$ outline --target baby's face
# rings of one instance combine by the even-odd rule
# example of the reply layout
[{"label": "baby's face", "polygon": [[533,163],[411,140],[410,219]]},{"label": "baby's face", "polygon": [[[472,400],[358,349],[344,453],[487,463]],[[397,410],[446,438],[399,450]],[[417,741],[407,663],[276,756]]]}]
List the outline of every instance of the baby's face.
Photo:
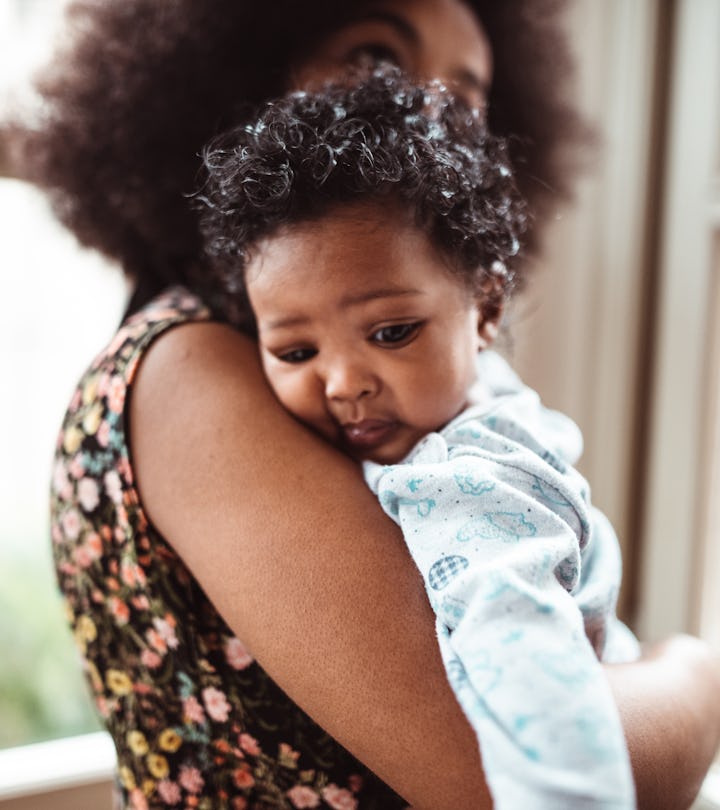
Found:
[{"label": "baby's face", "polygon": [[444,425],[464,407],[475,378],[475,356],[483,343],[480,310],[460,278],[452,276],[446,263],[425,234],[394,209],[366,205],[348,206],[319,220],[286,228],[259,244],[245,274],[248,292],[257,321],[261,358],[268,379],[281,403],[295,416],[354,457],[388,463],[400,461],[423,435]]}]

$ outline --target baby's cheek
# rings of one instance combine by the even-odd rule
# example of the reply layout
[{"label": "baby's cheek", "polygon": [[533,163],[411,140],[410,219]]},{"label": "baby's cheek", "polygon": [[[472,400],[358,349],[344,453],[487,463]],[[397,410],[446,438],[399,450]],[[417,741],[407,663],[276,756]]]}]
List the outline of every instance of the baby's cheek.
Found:
[{"label": "baby's cheek", "polygon": [[321,393],[311,376],[296,372],[290,375],[278,375],[274,380],[270,379],[271,385],[281,404],[297,418],[304,422],[315,424],[325,413],[324,401]]}]

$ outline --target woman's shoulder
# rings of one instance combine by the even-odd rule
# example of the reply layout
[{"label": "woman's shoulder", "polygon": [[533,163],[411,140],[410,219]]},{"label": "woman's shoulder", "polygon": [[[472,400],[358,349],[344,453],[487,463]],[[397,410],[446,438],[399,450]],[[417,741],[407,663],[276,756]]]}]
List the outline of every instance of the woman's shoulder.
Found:
[{"label": "woman's shoulder", "polygon": [[125,320],[120,326],[112,339],[95,358],[89,369],[90,374],[99,368],[115,369],[125,377],[131,378],[142,355],[157,338],[175,327],[184,324],[210,322],[213,318],[212,313],[199,296],[180,286],[175,286],[167,289]]}]

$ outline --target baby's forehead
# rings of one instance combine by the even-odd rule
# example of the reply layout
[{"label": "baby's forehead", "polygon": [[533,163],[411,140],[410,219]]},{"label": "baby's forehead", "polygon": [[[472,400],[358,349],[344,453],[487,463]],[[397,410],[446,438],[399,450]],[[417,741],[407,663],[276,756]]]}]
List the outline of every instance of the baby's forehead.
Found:
[{"label": "baby's forehead", "polygon": [[458,273],[447,256],[434,245],[428,235],[402,207],[373,204],[336,207],[322,217],[284,225],[262,240],[246,265],[246,286],[253,309],[260,320],[268,314],[271,321],[295,320],[287,314],[308,307],[319,320],[324,307],[330,312],[355,310],[359,307],[376,309],[384,304],[402,307],[416,300],[448,295],[458,301],[474,299],[465,274]]},{"label": "baby's forehead", "polygon": [[451,268],[449,258],[434,238],[431,227],[421,221],[412,203],[390,196],[366,198],[362,197],[343,203],[336,203],[311,217],[302,217],[284,222],[258,240],[250,252],[246,270],[248,281],[267,263],[268,257],[276,258],[285,253],[290,261],[302,251],[304,255],[324,252],[331,247],[339,257],[359,265],[371,263],[378,253],[384,260],[399,258],[397,249],[401,243],[405,251],[412,250],[435,262],[439,271],[444,272]]}]

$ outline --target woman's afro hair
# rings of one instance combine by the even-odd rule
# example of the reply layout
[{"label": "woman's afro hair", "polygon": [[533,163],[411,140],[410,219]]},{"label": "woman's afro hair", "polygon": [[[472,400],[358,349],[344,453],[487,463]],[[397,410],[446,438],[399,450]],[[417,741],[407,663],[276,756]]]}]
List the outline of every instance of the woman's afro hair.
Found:
[{"label": "woman's afro hair", "polygon": [[[372,0],[172,0],[72,0],[68,10],[65,41],[47,69],[39,76],[40,118],[10,128],[17,172],[48,191],[58,215],[84,245],[93,247],[120,263],[137,287],[129,309],[135,309],[170,283],[187,283],[202,251],[197,216],[188,206],[187,193],[194,189],[198,153],[210,139],[238,121],[239,109],[284,94],[291,68],[322,39],[361,12]],[[527,238],[530,253],[536,245],[539,229],[561,199],[569,195],[578,152],[573,148],[586,142],[586,128],[568,102],[568,79],[573,74],[563,24],[565,0],[465,0],[483,25],[493,49],[494,71],[488,113],[491,132],[512,138],[510,149],[520,188],[534,216]]]},{"label": "woman's afro hair", "polygon": [[281,227],[316,220],[343,205],[366,202],[405,209],[474,294],[482,298],[487,312],[495,315],[514,278],[521,238],[526,226],[525,206],[515,187],[506,142],[490,135],[483,118],[436,83],[422,87],[411,83],[394,68],[379,68],[365,75],[326,85],[312,92],[296,91],[263,106],[256,117],[216,138],[204,151],[202,186],[195,197],[208,261],[199,274],[196,285],[229,319],[247,326],[253,322],[245,291],[244,271],[257,243]]}]

